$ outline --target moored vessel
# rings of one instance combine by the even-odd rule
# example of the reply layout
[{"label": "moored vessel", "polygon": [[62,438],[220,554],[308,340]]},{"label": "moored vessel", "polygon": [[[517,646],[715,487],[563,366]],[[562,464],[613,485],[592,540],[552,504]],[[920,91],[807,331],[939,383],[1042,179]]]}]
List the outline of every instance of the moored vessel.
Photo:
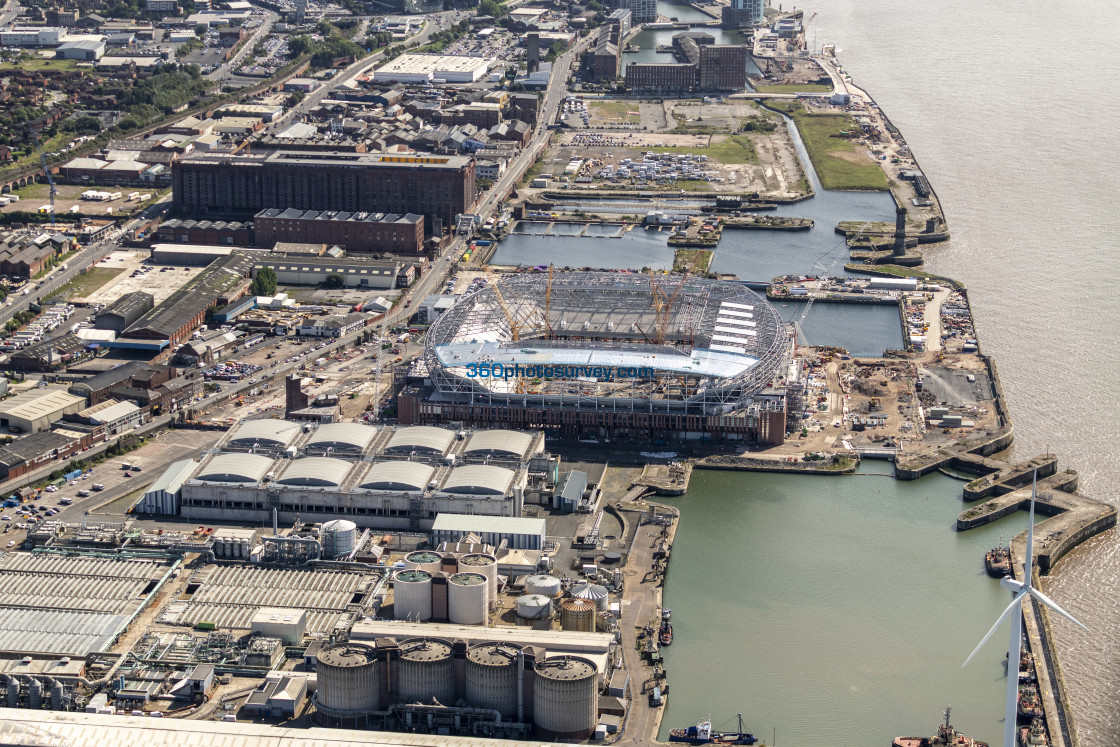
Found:
[{"label": "moored vessel", "polygon": [[1048,747],[1049,743],[1043,718],[1035,717],[1029,726],[1022,726],[1019,731],[1019,737],[1020,747]]},{"label": "moored vessel", "polygon": [[1011,571],[1010,564],[1010,556],[1009,547],[1003,544],[1002,537],[999,544],[994,548],[986,553],[985,558],[985,566],[987,573],[991,576],[998,578],[1009,575]]},{"label": "moored vessel", "polygon": [[1044,715],[1037,686],[1033,684],[1025,684],[1020,686],[1018,698],[1018,714],[1020,718],[1028,720]]},{"label": "moored vessel", "polygon": [[950,716],[951,708],[947,707],[944,713],[944,722],[938,726],[937,733],[931,737],[896,737],[892,743],[892,747],[989,747],[988,743],[984,742],[959,734],[950,723]]},{"label": "moored vessel", "polygon": [[738,732],[721,732],[713,730],[710,719],[699,722],[697,725],[679,729],[671,729],[669,737],[670,742],[683,742],[696,745],[703,744],[752,745],[759,741],[752,734],[744,731],[741,713],[738,717]]}]

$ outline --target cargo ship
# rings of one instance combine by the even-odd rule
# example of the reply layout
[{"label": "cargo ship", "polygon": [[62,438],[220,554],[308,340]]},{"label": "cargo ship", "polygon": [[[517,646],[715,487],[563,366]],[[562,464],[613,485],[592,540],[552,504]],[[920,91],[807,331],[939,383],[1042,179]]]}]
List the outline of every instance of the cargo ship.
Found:
[{"label": "cargo ship", "polygon": [[1009,547],[1004,545],[1001,537],[1000,544],[985,554],[985,565],[987,573],[993,577],[1000,578],[1011,574]]},{"label": "cargo ship", "polygon": [[931,737],[896,737],[892,743],[892,747],[989,747],[988,743],[984,742],[959,734],[950,723],[950,715],[951,709],[947,707],[944,713],[944,722],[938,726],[937,733]]},{"label": "cargo ship", "polygon": [[754,745],[758,740],[753,735],[744,731],[741,714],[738,714],[738,732],[722,732],[714,731],[710,720],[701,721],[695,726],[679,729],[670,730],[669,741],[674,742],[683,742],[695,745],[708,744],[737,745]]}]

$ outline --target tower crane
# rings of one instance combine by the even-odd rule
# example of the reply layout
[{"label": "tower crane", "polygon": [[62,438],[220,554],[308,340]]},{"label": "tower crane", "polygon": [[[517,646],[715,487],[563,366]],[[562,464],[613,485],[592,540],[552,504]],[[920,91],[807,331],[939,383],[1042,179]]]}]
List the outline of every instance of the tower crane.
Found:
[{"label": "tower crane", "polygon": [[40,160],[42,165],[50,187],[49,194],[50,216],[50,226],[53,231],[56,225],[55,216],[55,200],[57,192],[56,186],[41,145],[38,132],[32,128],[30,131],[39,154]]}]

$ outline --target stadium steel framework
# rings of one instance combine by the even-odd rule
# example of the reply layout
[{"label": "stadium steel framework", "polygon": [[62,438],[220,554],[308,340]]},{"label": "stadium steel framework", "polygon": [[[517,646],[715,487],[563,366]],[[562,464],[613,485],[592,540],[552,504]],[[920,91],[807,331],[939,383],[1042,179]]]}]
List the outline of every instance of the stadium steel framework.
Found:
[{"label": "stadium steel framework", "polygon": [[[489,284],[469,294],[435,321],[426,337],[423,359],[435,390],[435,400],[478,406],[588,409],[706,416],[726,414],[749,407],[756,396],[784,373],[792,346],[788,331],[777,311],[763,298],[742,284],[676,275],[661,276],[602,272],[563,272],[496,275]],[[479,367],[502,371],[501,376],[480,377]],[[551,368],[562,376],[540,376]]]}]

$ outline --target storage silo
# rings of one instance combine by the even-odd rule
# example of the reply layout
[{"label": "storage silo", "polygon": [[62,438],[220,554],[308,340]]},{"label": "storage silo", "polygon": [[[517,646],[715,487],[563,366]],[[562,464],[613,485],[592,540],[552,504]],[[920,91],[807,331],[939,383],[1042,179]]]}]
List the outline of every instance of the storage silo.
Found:
[{"label": "storage silo", "polygon": [[486,576],[488,583],[488,601],[491,606],[495,606],[498,601],[498,584],[497,559],[491,555],[481,553],[462,555],[458,560],[458,570],[464,572],[479,573]]},{"label": "storage silo", "polygon": [[599,612],[606,612],[608,609],[608,590],[603,586],[594,584],[582,583],[573,587],[571,591],[572,597],[578,599],[586,599],[595,603],[596,607]]},{"label": "storage silo", "polygon": [[480,573],[458,573],[448,579],[448,617],[451,623],[470,625],[485,625],[488,618],[488,579]]},{"label": "storage silo", "polygon": [[534,620],[545,618],[551,615],[552,609],[552,598],[542,594],[529,594],[518,597],[516,604],[516,612],[518,616],[524,619]]},{"label": "storage silo", "polygon": [[539,594],[545,595],[554,598],[560,596],[561,592],[561,581],[558,577],[549,575],[533,575],[526,578],[525,583],[525,593],[530,595]]},{"label": "storage silo", "polygon": [[328,558],[336,558],[348,555],[353,551],[357,538],[357,526],[354,522],[343,519],[335,519],[322,524],[320,535],[324,556]]},{"label": "storage silo", "polygon": [[315,697],[317,710],[327,717],[340,720],[344,723],[356,723],[362,721],[372,712],[379,710],[380,702],[379,664],[374,647],[359,643],[345,643],[322,648],[316,656],[317,690]]},{"label": "storage silo", "polygon": [[401,702],[430,704],[433,699],[446,706],[453,705],[455,689],[453,669],[452,647],[450,643],[438,639],[416,638],[402,642],[399,647],[397,674],[398,693]]},{"label": "storage silo", "polygon": [[394,578],[393,584],[394,598],[394,618],[402,620],[408,620],[418,622],[429,622],[432,618],[432,574],[419,568],[399,571]]},{"label": "storage silo", "polygon": [[405,563],[408,568],[420,568],[433,574],[440,572],[440,566],[441,556],[438,552],[428,551],[415,551],[405,556]]},{"label": "storage silo", "polygon": [[584,658],[569,656],[555,656],[538,663],[535,668],[536,680],[534,686],[534,710],[533,721],[540,735],[552,739],[560,738],[581,740],[590,736],[593,732],[598,719],[598,672],[594,663]]},{"label": "storage silo", "polygon": [[561,614],[561,625],[563,630],[572,631],[595,632],[595,624],[596,607],[594,602],[586,599],[565,599],[560,602]]},{"label": "storage silo", "polygon": [[517,714],[518,690],[518,659],[521,650],[516,646],[506,643],[478,643],[468,648],[465,685],[465,698],[472,707],[498,710],[504,718]]}]

